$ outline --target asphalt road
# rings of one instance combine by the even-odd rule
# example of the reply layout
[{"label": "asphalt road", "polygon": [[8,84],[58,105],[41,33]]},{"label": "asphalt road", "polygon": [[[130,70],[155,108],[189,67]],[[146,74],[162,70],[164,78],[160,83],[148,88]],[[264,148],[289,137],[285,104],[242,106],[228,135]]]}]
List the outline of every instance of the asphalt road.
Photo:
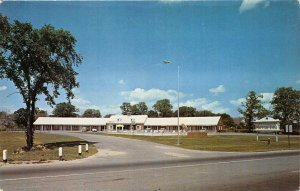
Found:
[{"label": "asphalt road", "polygon": [[4,166],[0,168],[0,189],[7,190],[210,190],[299,190],[299,152],[247,153],[249,154],[237,153],[205,152],[188,150],[135,140],[102,136],[79,134],[75,135],[89,141],[96,142],[96,146],[100,149],[98,154],[93,157],[79,161],[63,162],[57,162],[52,164],[34,165]]}]

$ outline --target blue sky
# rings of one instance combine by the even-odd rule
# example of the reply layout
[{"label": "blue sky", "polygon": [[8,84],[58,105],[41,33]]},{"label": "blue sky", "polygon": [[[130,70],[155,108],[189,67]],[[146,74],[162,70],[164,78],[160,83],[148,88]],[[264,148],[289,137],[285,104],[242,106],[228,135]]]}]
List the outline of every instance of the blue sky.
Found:
[{"label": "blue sky", "polygon": [[[176,96],[177,86],[177,65],[180,65],[180,105],[194,106],[199,110],[207,109],[216,112],[225,112],[238,117],[237,109],[249,91],[253,90],[264,95],[265,107],[271,107],[267,103],[272,99],[273,93],[278,87],[289,86],[299,90],[300,84],[300,9],[299,2],[295,0],[287,1],[245,0],[243,1],[202,1],[198,2],[174,1],[131,2],[63,2],[59,1],[51,2],[13,2],[5,1],[0,4],[0,12],[12,20],[18,20],[32,23],[35,27],[39,28],[45,24],[50,24],[57,28],[63,28],[70,31],[77,40],[76,50],[83,56],[83,63],[77,68],[80,87],[74,91],[76,96],[72,103],[78,107],[82,113],[87,108],[99,109],[104,114],[121,112],[119,106],[124,102],[136,103],[142,101],[146,102],[150,110],[157,100],[166,98],[170,99],[176,109],[177,100]],[[22,99],[18,94],[8,95],[16,91],[14,85],[6,80],[0,80],[0,110],[13,111],[24,106]],[[53,110],[43,101],[44,97],[40,96],[37,106],[50,112]],[[57,103],[66,101],[62,90],[62,96],[57,99]],[[162,60],[169,60],[173,63],[165,66]]]}]

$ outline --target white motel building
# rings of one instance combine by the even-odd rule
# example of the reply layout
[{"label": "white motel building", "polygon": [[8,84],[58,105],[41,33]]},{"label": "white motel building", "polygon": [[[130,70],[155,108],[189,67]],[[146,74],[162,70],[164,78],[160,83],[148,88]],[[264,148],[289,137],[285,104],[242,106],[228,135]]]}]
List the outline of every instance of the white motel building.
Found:
[{"label": "white motel building", "polygon": [[[40,117],[34,122],[35,130],[44,131],[81,131],[84,129],[90,131],[95,128],[98,131],[107,131],[111,132],[124,131],[134,130],[138,131],[149,130],[162,130],[172,132],[177,131],[178,125],[178,117],[162,118],[150,118],[146,115],[114,115],[109,118],[78,118],[56,117]],[[215,116],[211,117],[180,117],[179,120],[180,129],[184,129],[191,132],[205,130],[215,132],[219,131],[223,129],[223,124],[220,116]]]}]

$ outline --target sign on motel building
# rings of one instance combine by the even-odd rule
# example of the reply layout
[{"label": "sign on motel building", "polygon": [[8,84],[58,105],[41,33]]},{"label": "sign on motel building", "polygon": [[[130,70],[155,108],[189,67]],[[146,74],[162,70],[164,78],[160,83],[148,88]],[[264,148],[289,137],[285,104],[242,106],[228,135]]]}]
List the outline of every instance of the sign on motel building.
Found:
[{"label": "sign on motel building", "polygon": [[279,132],[280,130],[280,120],[271,118],[272,117],[267,117],[254,121],[255,128],[254,131],[259,132]]},{"label": "sign on motel building", "polygon": [[[71,118],[63,117],[40,117],[34,122],[35,130],[44,131],[81,131],[84,129],[90,131],[95,128],[98,131],[108,131],[113,132],[134,130],[138,131],[149,130],[162,130],[172,132],[177,131],[178,119],[177,117],[163,118],[150,118],[146,115],[114,115],[109,118]],[[215,116],[211,117],[179,117],[180,130],[184,129],[189,132],[200,131],[206,130],[215,132],[223,129],[223,124],[220,116]]]}]

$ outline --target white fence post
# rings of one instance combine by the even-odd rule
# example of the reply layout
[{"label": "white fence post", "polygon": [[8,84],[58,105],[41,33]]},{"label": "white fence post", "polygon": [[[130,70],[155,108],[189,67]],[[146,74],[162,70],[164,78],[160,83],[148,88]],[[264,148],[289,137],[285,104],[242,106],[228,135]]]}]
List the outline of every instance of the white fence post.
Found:
[{"label": "white fence post", "polygon": [[87,144],[86,143],[85,148],[85,149],[87,153],[89,149],[89,145]]},{"label": "white fence post", "polygon": [[62,160],[63,152],[62,147],[59,147],[59,160]]},{"label": "white fence post", "polygon": [[81,155],[82,153],[82,146],[80,144],[78,147],[78,154]]},{"label": "white fence post", "polygon": [[7,160],[7,150],[3,150],[3,162],[5,162],[6,164]]}]

